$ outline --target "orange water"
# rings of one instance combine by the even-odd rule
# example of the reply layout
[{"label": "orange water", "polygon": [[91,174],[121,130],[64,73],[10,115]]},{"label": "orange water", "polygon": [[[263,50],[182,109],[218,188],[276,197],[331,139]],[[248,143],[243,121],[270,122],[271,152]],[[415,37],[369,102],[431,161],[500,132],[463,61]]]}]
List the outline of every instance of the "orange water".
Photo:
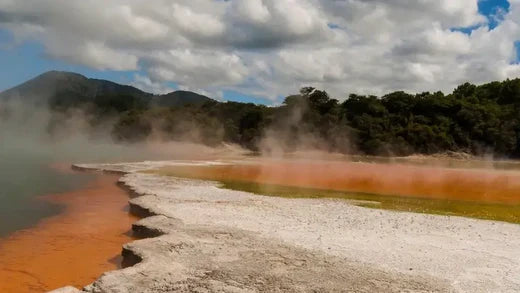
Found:
[{"label": "orange water", "polygon": [[72,285],[80,288],[94,281],[104,272],[118,268],[120,263],[120,254],[123,244],[133,240],[128,232],[136,218],[128,214],[127,207],[128,195],[116,185],[118,176],[108,175],[99,175],[91,182],[87,188],[69,193],[47,196],[42,199],[66,205],[65,213],[45,219],[33,228],[19,231],[4,239],[0,240],[0,292],[5,293],[43,292],[67,285]]},{"label": "orange water", "polygon": [[392,195],[438,199],[463,200],[492,203],[520,204],[520,172],[483,169],[457,169],[399,164],[385,164],[321,161],[261,161],[250,164],[244,165],[229,165],[205,167],[176,167],[166,168],[160,171],[174,175],[224,181],[237,181],[332,190],[362,192],[386,195]]}]

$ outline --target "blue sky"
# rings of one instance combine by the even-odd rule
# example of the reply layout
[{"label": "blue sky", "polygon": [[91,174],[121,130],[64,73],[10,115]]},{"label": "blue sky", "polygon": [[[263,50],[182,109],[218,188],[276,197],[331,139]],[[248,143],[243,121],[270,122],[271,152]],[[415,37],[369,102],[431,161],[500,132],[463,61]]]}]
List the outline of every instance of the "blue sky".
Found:
[{"label": "blue sky", "polygon": [[[146,76],[146,72],[134,71],[121,71],[99,70],[92,69],[84,66],[68,63],[62,60],[53,59],[45,54],[45,48],[37,42],[33,41],[27,41],[20,44],[15,44],[12,36],[8,31],[0,29],[0,91],[7,89],[49,70],[60,70],[76,72],[92,78],[107,79],[115,82],[128,84],[132,82],[136,74]],[[510,6],[507,0],[480,0],[478,3],[480,13],[487,16],[490,29],[494,29],[500,22],[501,13],[508,13]],[[272,101],[265,99],[229,90],[223,91],[225,101],[229,100],[262,103],[272,103]],[[453,28],[465,33],[470,34],[475,27],[468,27],[466,28]],[[520,56],[520,42],[516,42],[515,46]],[[177,84],[169,83],[164,85],[166,85],[172,88],[176,88]]]},{"label": "blue sky", "polygon": [[499,18],[500,11],[498,10],[503,10],[503,12],[508,12],[510,7],[509,1],[505,0],[480,0],[479,3],[479,9],[480,13],[487,16],[489,20],[489,22],[490,28],[494,28],[496,27],[498,23],[494,16],[498,16]]}]

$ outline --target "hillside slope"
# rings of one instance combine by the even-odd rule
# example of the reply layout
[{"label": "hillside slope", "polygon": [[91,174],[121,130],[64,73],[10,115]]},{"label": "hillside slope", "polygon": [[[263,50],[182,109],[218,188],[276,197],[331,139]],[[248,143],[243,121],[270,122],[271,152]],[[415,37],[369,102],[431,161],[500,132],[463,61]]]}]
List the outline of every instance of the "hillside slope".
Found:
[{"label": "hillside slope", "polygon": [[76,73],[57,71],[49,71],[38,76],[24,83],[0,93],[0,100],[18,99],[26,103],[33,103],[39,105],[44,105],[50,102],[54,103],[63,104],[74,105],[94,100],[96,98],[107,96],[126,96],[139,99],[146,102],[159,106],[181,106],[187,104],[200,104],[213,100],[208,97],[193,92],[185,91],[177,91],[162,95],[155,95],[140,90],[134,87],[120,84],[105,80],[96,79],[92,79]]}]

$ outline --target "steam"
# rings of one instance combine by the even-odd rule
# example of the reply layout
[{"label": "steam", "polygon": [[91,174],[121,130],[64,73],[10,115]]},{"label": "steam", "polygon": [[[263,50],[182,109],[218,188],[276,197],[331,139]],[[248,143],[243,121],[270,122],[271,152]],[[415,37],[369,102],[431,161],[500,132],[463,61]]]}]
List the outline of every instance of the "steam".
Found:
[{"label": "steam", "polygon": [[[427,195],[433,198],[454,198],[464,200],[484,200],[499,199],[504,202],[514,198],[520,187],[517,173],[463,170],[473,166],[465,166],[463,159],[454,166],[425,159],[421,167],[407,165],[410,161],[391,160],[384,162],[389,164],[370,164],[350,162],[351,157],[339,153],[350,149],[350,142],[347,131],[331,128],[334,133],[335,140],[326,140],[331,134],[322,132],[328,129],[309,129],[307,103],[287,105],[280,110],[285,112],[284,118],[269,125],[258,144],[262,157],[251,160],[257,167],[233,166],[238,180],[248,179],[257,182],[315,188],[349,190],[382,194]],[[0,153],[14,152],[25,155],[34,154],[47,157],[50,162],[108,162],[186,159],[226,159],[243,158],[244,150],[236,146],[220,143],[212,148],[200,142],[211,135],[218,140],[223,134],[213,129],[210,133],[194,120],[185,120],[183,116],[169,117],[171,125],[175,126],[169,133],[161,120],[156,118],[150,138],[140,143],[124,143],[114,141],[111,131],[118,117],[109,116],[99,120],[86,109],[77,108],[62,112],[56,112],[44,107],[24,104],[20,101],[11,100],[0,104]],[[484,159],[478,168],[489,169],[488,162]],[[171,133],[185,133],[185,136],[173,137]],[[453,166],[459,169],[446,169]],[[495,186],[501,186],[494,192]]]},{"label": "steam", "polygon": [[339,123],[320,123],[320,128],[316,129],[312,123],[307,123],[309,119],[315,119],[310,109],[308,96],[302,95],[288,97],[288,101],[293,100],[280,108],[281,114],[281,119],[273,122],[265,131],[257,146],[263,157],[280,158],[289,155],[320,157],[329,157],[330,155],[347,154],[351,154],[355,151],[351,142],[349,129],[343,126]]},{"label": "steam", "polygon": [[231,156],[244,151],[239,148],[228,145],[221,145],[217,147],[209,147],[200,143],[199,136],[202,132],[193,125],[184,124],[182,126],[195,136],[189,137],[181,137],[176,141],[166,139],[166,135],[157,129],[147,140],[136,143],[126,143],[114,140],[112,130],[118,118],[117,116],[108,116],[101,119],[97,116],[90,113],[88,108],[74,108],[64,111],[52,111],[48,107],[27,103],[22,99],[12,99],[0,102],[0,152],[6,157],[10,154],[44,157],[50,162],[65,162],[69,163],[84,162],[108,162],[154,160],[185,159],[206,159],[218,156]]}]

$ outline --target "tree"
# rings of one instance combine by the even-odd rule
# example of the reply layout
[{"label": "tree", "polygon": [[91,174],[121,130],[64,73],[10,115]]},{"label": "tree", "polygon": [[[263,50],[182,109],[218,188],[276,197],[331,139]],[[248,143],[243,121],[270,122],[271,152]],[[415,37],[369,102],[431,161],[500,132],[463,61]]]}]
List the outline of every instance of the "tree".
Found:
[{"label": "tree", "polygon": [[161,138],[167,140],[185,139],[212,145],[227,142],[236,143],[255,151],[266,136],[274,137],[284,150],[288,151],[303,147],[316,147],[331,151],[350,152],[354,150],[360,153],[390,155],[406,155],[414,153],[432,153],[448,151],[464,151],[476,154],[491,153],[498,157],[520,157],[520,78],[478,85],[466,83],[459,86],[450,94],[446,95],[440,91],[419,93],[414,95],[401,91],[397,91],[381,96],[351,94],[341,103],[322,90],[311,87],[303,87],[298,94],[287,96],[280,107],[269,107],[247,103],[208,101],[202,104],[165,107],[149,105],[146,100],[132,95],[106,94],[90,98],[67,99],[68,92],[62,91],[51,100],[55,112],[63,113],[50,121],[52,125],[59,125],[62,117],[67,117],[67,109],[77,107],[88,110],[91,125],[95,125],[100,117],[117,117],[111,133],[118,141],[138,141],[146,139],[152,132],[161,134]]}]

